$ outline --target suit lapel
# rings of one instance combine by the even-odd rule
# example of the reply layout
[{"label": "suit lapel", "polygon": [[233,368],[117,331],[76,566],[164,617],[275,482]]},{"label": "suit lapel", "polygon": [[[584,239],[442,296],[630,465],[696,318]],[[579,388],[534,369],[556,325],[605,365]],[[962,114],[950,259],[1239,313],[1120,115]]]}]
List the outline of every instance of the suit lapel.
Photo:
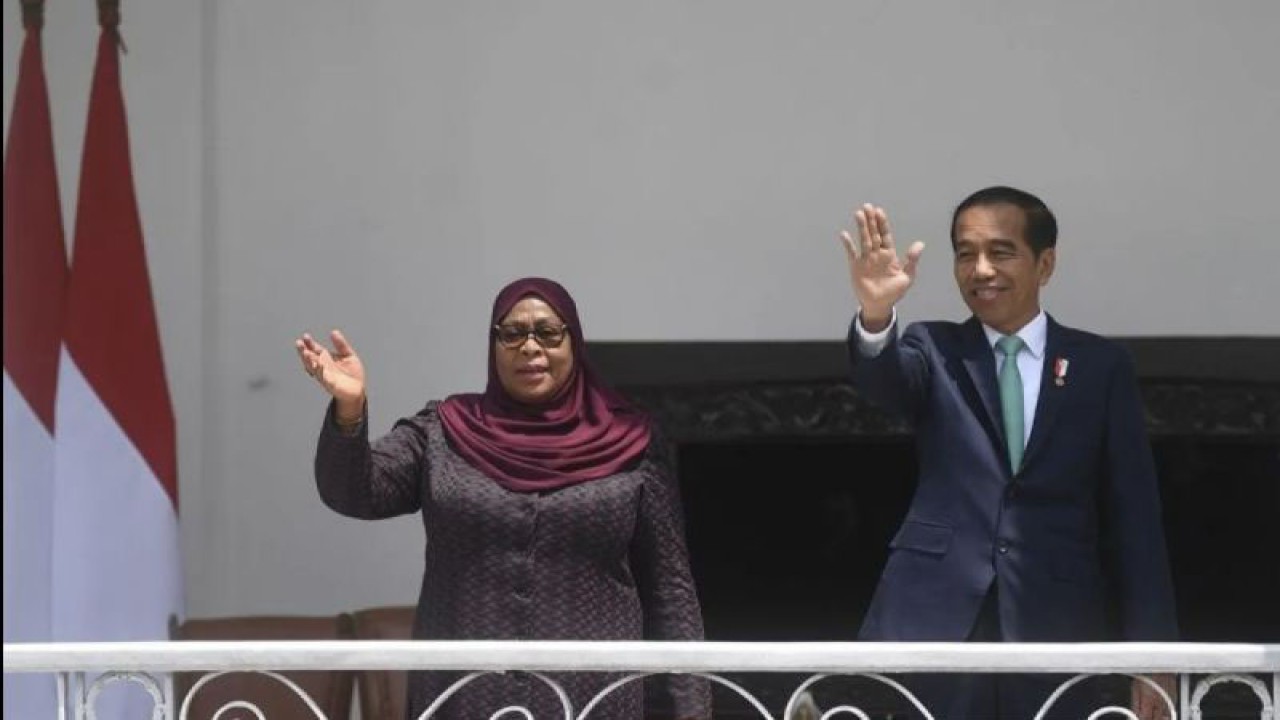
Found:
[{"label": "suit lapel", "polygon": [[1046,344],[1041,375],[1040,390],[1030,436],[1023,458],[1023,467],[1027,466],[1044,446],[1052,431],[1068,389],[1067,385],[1059,385],[1055,382],[1054,371],[1056,361],[1060,358],[1067,358],[1064,330],[1050,316],[1048,320]]},{"label": "suit lapel", "polygon": [[977,397],[970,396],[970,404],[975,404],[974,411],[986,429],[997,449],[1003,455],[1005,446],[1002,416],[1000,410],[994,354],[986,339],[979,321],[974,317],[961,326],[962,342],[962,361],[968,375],[973,390]]}]

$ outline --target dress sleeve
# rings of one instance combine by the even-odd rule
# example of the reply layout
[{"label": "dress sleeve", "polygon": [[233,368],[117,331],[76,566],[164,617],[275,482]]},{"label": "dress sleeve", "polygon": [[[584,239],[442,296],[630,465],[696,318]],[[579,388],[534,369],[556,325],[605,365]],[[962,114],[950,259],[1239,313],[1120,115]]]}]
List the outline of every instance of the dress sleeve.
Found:
[{"label": "dress sleeve", "polygon": [[435,414],[435,403],[430,404],[416,415],[399,420],[388,434],[371,443],[368,438],[367,415],[353,431],[345,431],[335,423],[335,408],[331,402],[320,431],[315,460],[315,479],[321,499],[328,507],[343,515],[364,519],[378,519],[417,512],[421,506],[422,485],[428,473],[427,446],[427,430]]},{"label": "dress sleeve", "polygon": [[[698,641],[705,638],[699,602],[689,563],[684,531],[683,512],[671,450],[665,439],[655,432],[651,440],[635,535],[632,544],[632,564],[643,610],[644,636],[646,640],[679,640]],[[686,675],[673,675],[665,679],[665,689],[669,692],[675,718],[711,718],[709,685],[704,679]]]}]

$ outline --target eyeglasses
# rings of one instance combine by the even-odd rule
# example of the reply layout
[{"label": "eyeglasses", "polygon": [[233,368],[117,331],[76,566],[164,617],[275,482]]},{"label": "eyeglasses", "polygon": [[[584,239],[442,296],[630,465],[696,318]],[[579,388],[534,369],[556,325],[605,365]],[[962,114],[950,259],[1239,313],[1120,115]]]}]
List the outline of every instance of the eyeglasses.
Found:
[{"label": "eyeglasses", "polygon": [[530,328],[524,325],[494,325],[492,329],[495,337],[502,346],[509,349],[521,348],[531,336],[541,347],[549,349],[559,347],[567,336],[568,325],[552,325],[543,323]]}]

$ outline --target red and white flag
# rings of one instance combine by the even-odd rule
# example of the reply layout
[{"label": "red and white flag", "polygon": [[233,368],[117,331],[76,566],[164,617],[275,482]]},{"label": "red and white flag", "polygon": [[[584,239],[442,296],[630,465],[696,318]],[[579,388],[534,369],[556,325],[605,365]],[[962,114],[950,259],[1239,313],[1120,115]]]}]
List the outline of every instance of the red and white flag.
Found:
[{"label": "red and white flag", "polygon": [[[3,191],[3,580],[3,642],[47,642],[52,638],[51,601],[53,551],[54,442],[55,400],[67,264],[52,137],[49,101],[43,67],[39,8],[23,3],[26,36],[22,48],[4,164]],[[5,673],[3,706],[5,720],[56,717],[53,677]]]},{"label": "red and white flag", "polygon": [[[56,458],[53,608],[54,639],[58,641],[126,641],[166,639],[170,615],[180,612],[182,600],[178,527],[175,425],[166,380],[132,176],[127,125],[119,71],[119,37],[110,18],[101,31],[86,128],[64,328],[64,354],[60,367],[56,412]],[[98,705],[98,718],[149,717],[149,711],[108,701]],[[113,700],[151,701],[140,693],[117,693]]]}]

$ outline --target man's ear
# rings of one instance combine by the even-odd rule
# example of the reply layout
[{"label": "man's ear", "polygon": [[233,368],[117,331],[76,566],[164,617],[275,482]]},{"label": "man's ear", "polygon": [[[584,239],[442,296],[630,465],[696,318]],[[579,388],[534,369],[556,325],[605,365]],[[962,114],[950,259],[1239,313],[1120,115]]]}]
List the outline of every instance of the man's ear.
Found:
[{"label": "man's ear", "polygon": [[1040,286],[1046,286],[1054,271],[1056,262],[1056,248],[1050,247],[1042,251],[1036,259]]}]

